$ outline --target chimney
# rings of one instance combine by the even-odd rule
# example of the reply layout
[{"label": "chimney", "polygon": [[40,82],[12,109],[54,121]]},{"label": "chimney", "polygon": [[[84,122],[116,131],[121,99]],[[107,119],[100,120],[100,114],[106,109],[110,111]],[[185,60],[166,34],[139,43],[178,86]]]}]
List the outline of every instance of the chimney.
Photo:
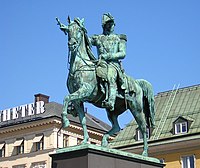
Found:
[{"label": "chimney", "polygon": [[47,103],[49,103],[49,96],[42,94],[38,93],[40,94],[36,94],[34,95],[35,97],[35,102],[42,101],[44,101],[45,105]]}]

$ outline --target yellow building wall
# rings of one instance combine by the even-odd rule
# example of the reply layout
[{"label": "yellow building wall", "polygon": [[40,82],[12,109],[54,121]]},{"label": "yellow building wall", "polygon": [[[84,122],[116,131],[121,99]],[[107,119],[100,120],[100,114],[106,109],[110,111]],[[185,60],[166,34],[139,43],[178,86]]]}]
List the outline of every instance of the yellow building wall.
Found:
[{"label": "yellow building wall", "polygon": [[[20,129],[16,131],[8,132],[0,134],[0,140],[5,142],[6,143],[5,148],[5,156],[7,157],[1,157],[0,160],[0,168],[12,168],[13,166],[20,165],[24,165],[28,168],[30,168],[33,163],[41,163],[39,162],[45,163],[47,168],[51,168],[51,157],[49,157],[49,153],[52,153],[57,147],[57,143],[56,139],[57,135],[53,128],[55,128],[53,124],[45,124],[47,125],[42,125],[35,127],[29,127],[24,129]],[[35,151],[35,148],[33,140],[36,135],[36,134],[40,134],[43,133],[44,137],[44,150],[39,151]],[[25,153],[16,155],[15,153],[16,149],[13,145],[16,140],[16,138],[24,138],[24,152]],[[12,129],[11,127],[10,130]]]},{"label": "yellow building wall", "polygon": [[49,156],[49,151],[45,153],[42,153],[45,151],[39,151],[37,152],[36,152],[28,154],[22,154],[10,157],[9,159],[7,158],[1,158],[0,165],[0,167],[5,168],[12,168],[14,166],[21,165],[25,165],[25,167],[30,168],[32,164],[32,163],[36,163],[43,162],[45,163],[47,168],[50,168],[51,166],[51,158]]},{"label": "yellow building wall", "polygon": [[200,149],[196,149],[198,150],[190,150],[179,152],[174,151],[173,154],[163,154],[162,156],[162,154],[158,156],[155,156],[155,157],[160,159],[164,159],[164,163],[166,164],[165,168],[181,168],[182,164],[181,166],[181,157],[184,156],[188,156],[195,155],[195,162],[196,168],[200,168]]},{"label": "yellow building wall", "polygon": [[[58,133],[60,126],[60,125],[52,123],[48,124],[44,124],[44,122],[40,121],[35,121],[37,122],[37,126],[36,124],[28,123],[11,127],[4,128],[0,130],[0,140],[1,142],[5,142],[5,157],[0,157],[0,168],[13,168],[13,166],[20,165],[25,165],[26,168],[31,168],[31,165],[34,163],[44,162],[46,164],[46,168],[50,168],[51,166],[51,157],[48,157],[50,153],[54,152],[58,145],[59,147],[63,147],[63,134],[67,134],[69,137],[69,146],[77,145],[77,139],[83,139],[83,133],[82,129],[78,129],[74,127],[63,130],[62,129],[60,133]],[[36,135],[36,134],[40,134],[43,133],[44,137],[44,149],[39,151],[36,151],[36,147],[34,142],[33,141],[33,140]],[[16,155],[16,146],[15,148],[13,144],[14,144],[17,138],[24,138],[24,153]],[[95,143],[100,144],[99,138],[100,139],[102,138],[102,134],[96,133],[95,134],[89,133],[92,135],[90,139],[91,142]],[[57,142],[58,140],[59,144]]]}]

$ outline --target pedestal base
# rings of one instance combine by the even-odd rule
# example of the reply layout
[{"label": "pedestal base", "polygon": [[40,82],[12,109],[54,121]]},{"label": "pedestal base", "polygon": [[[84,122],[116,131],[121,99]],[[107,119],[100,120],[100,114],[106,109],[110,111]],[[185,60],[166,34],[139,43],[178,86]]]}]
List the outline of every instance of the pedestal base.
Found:
[{"label": "pedestal base", "polygon": [[158,159],[149,157],[145,157],[140,155],[130,153],[121,151],[120,150],[105,148],[90,144],[85,144],[83,145],[75,146],[66,148],[58,149],[55,154],[51,154],[52,160],[52,168],[162,168],[165,166],[164,165],[160,163]]}]

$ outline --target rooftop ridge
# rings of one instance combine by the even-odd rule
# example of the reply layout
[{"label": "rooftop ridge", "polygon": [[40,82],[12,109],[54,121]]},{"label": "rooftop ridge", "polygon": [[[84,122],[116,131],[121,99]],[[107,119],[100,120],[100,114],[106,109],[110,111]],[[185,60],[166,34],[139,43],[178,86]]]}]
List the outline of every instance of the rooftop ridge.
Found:
[{"label": "rooftop ridge", "polygon": [[[200,89],[200,84],[197,84],[195,85],[182,87],[177,90],[180,91],[184,91],[188,89],[195,89],[196,88],[197,90],[198,86]],[[156,97],[160,96],[164,94],[167,94],[173,91],[172,89],[169,90],[161,92],[159,92],[155,95]]]},{"label": "rooftop ridge", "polygon": [[[102,125],[103,124],[109,126],[109,125],[102,121],[103,120],[98,119],[89,113],[86,113],[86,114],[88,118],[89,119],[93,122],[95,122],[95,124],[96,124],[101,128],[104,130],[107,130],[108,132],[108,128],[107,128]],[[99,124],[97,121],[96,120],[100,121],[99,122]],[[100,122],[103,123],[101,124],[100,123]],[[94,119],[95,119],[95,120],[94,121]]]}]

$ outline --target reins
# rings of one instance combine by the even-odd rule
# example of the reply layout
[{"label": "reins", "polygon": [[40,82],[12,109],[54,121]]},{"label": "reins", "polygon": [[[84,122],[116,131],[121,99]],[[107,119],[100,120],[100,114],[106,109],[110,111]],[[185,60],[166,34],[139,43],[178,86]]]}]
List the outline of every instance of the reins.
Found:
[{"label": "reins", "polygon": [[[85,65],[82,66],[75,70],[75,72],[73,72],[73,74],[78,71],[95,71],[95,67],[96,67],[95,63],[96,63],[99,61],[97,60],[86,59],[82,57],[80,52],[79,50],[79,46],[80,48],[82,41],[83,43],[83,36],[86,36],[85,33],[84,29],[78,24],[78,25],[81,29],[80,30],[81,34],[81,38],[80,40],[76,40],[78,41],[78,45],[76,47],[74,52],[70,51],[70,47],[68,53],[68,65],[72,65],[71,64],[71,55],[73,54],[80,58],[84,63]],[[93,68],[91,69],[81,69],[85,66],[86,66],[90,68]],[[90,64],[86,62],[90,62],[94,64],[91,64]],[[86,49],[86,53],[87,51],[87,47],[85,47]],[[68,66],[68,70],[70,70],[69,66]]]}]

